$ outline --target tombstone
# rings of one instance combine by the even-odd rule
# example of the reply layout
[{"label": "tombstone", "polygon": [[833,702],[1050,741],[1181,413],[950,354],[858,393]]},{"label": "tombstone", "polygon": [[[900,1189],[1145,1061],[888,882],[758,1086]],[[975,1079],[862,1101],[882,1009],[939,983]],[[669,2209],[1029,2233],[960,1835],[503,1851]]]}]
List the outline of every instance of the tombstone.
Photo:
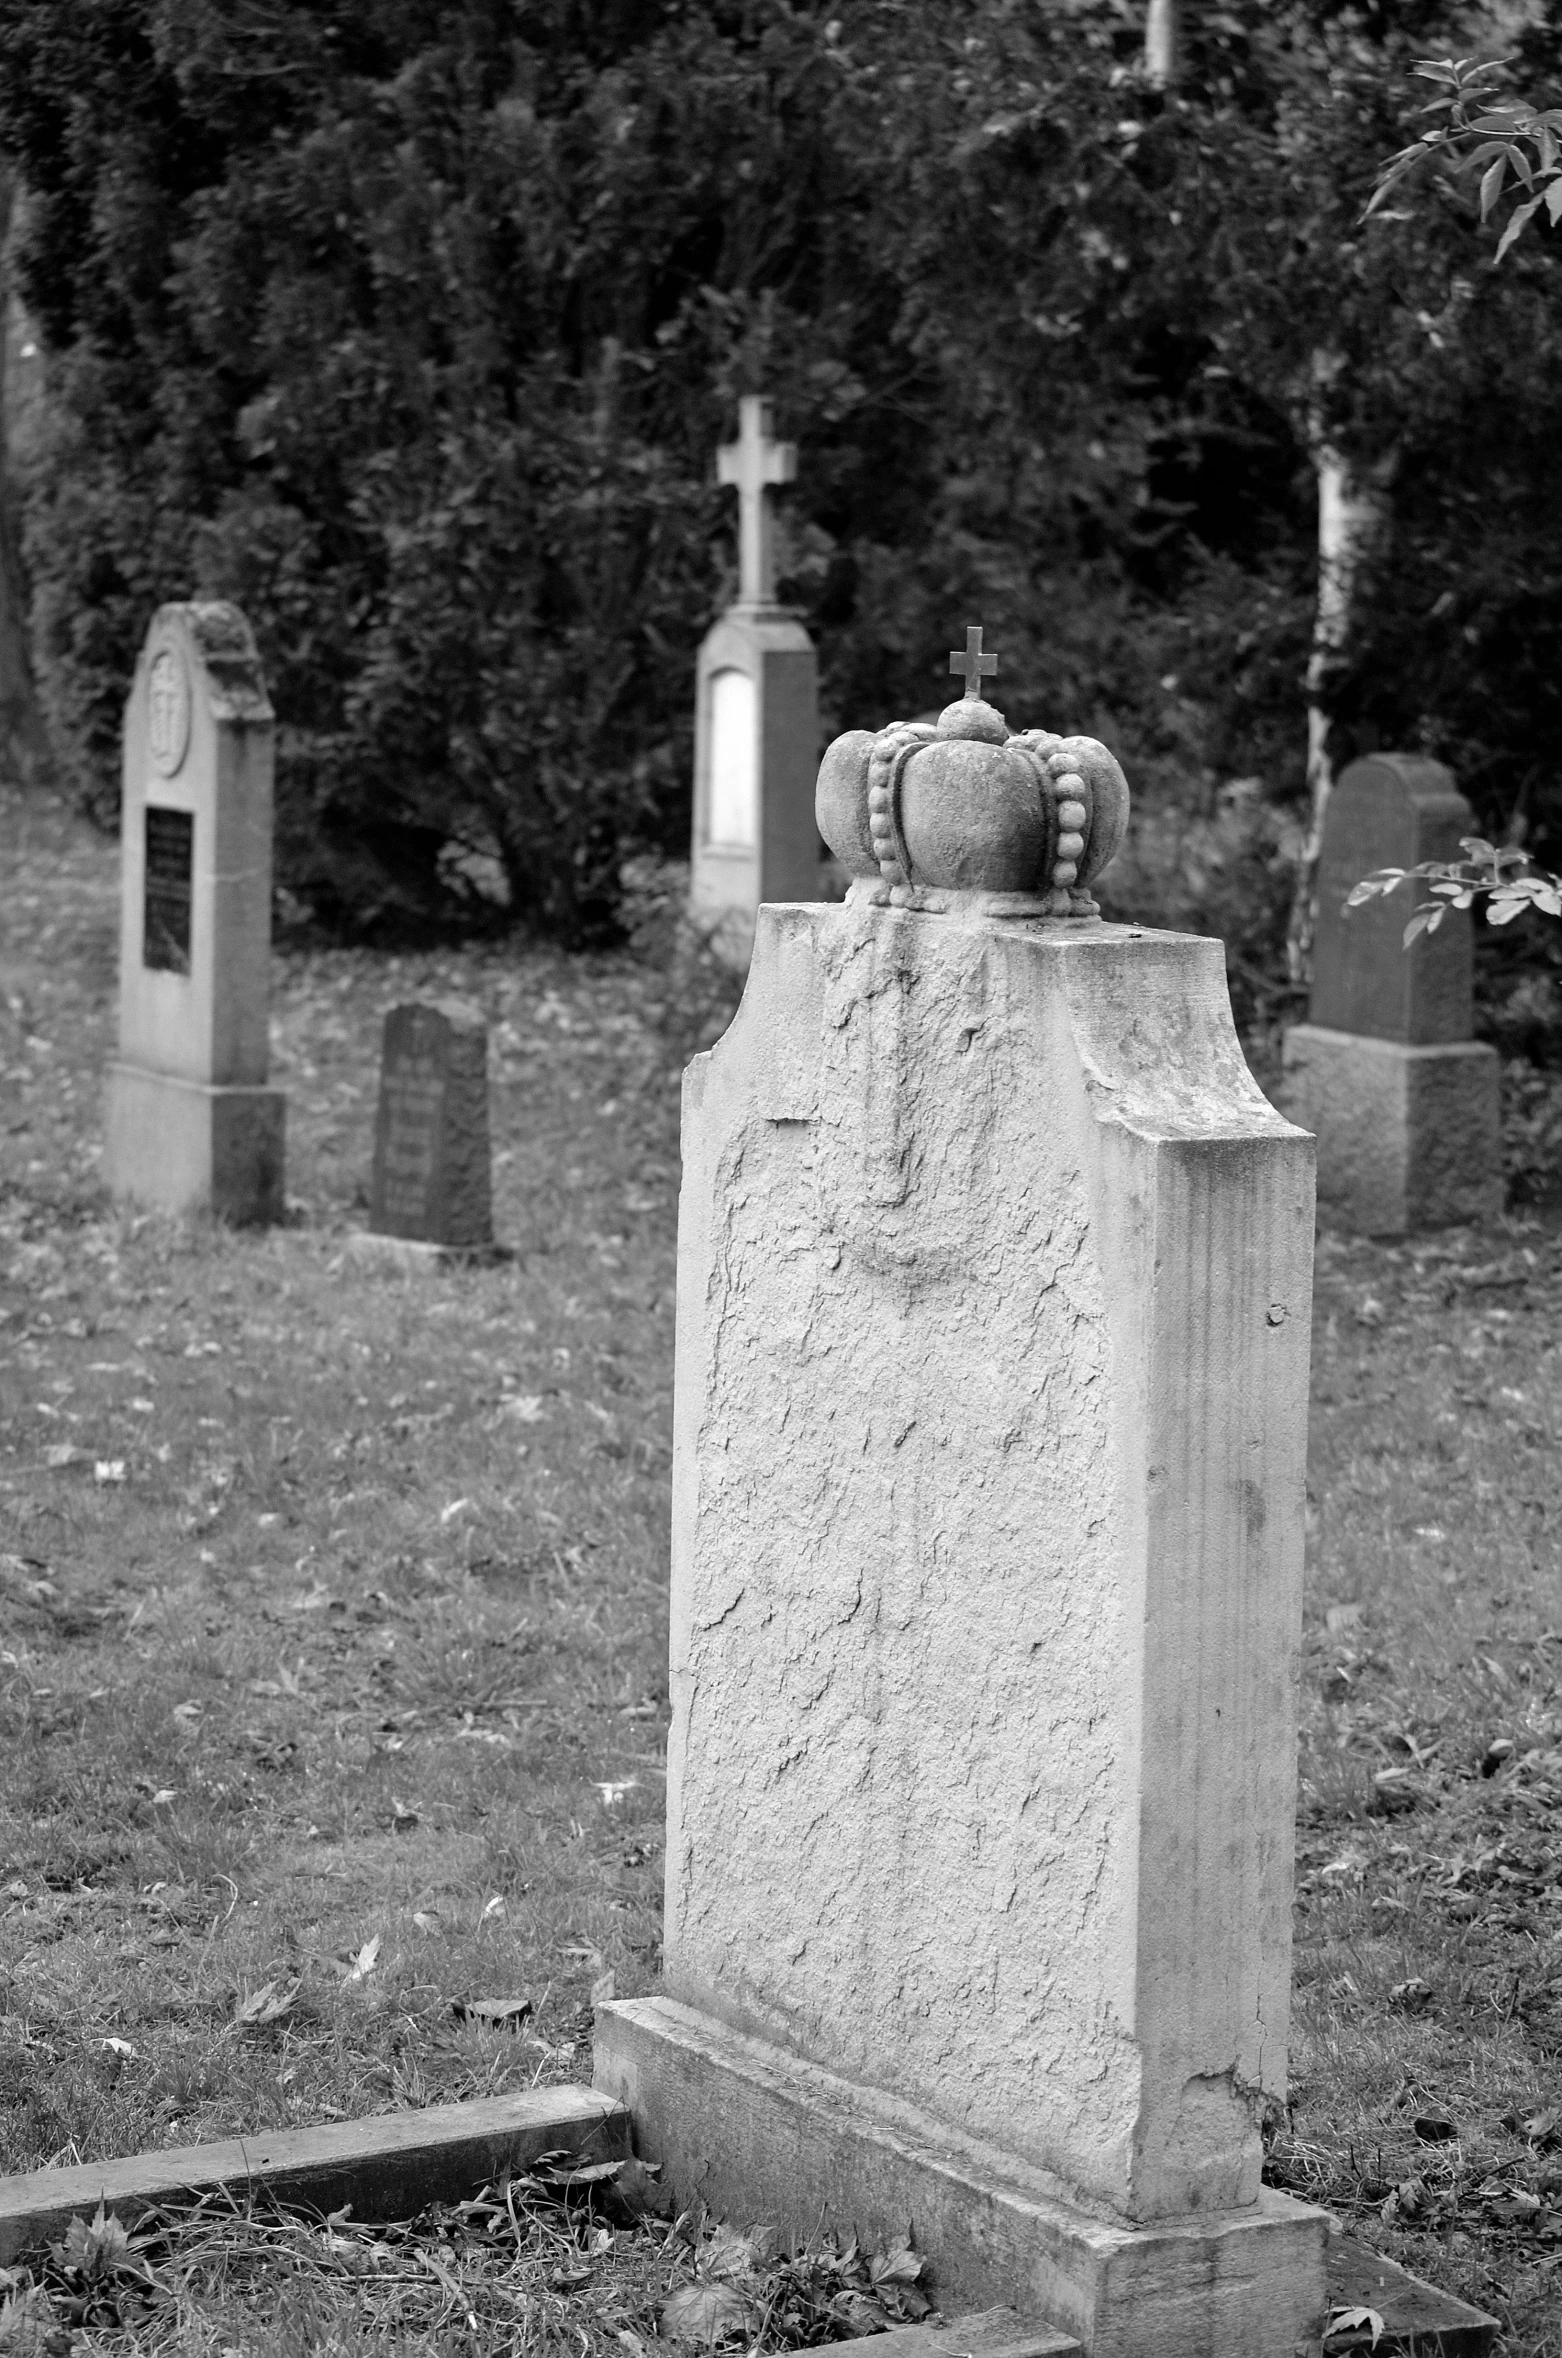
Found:
[{"label": "tombstone", "polygon": [[772,488],[795,477],[796,447],[772,439],[768,401],[747,396],[741,400],[739,440],[718,452],[719,479],[739,491],[740,598],[709,631],[698,653],[691,909],[732,962],[746,965],[760,903],[816,898],[821,857],[812,796],[819,752],[816,656],[801,623],[775,603]]},{"label": "tombstone", "polygon": [[1009,730],[980,692],[981,664],[941,720],[838,738],[819,772],[820,831],[853,876],[845,904],[762,908],[745,998],[731,1029],[686,1075],[677,1339],[664,1993],[598,2010],[596,2083],[625,2102],[676,2200],[804,2236],[832,2228],[883,2249],[913,2225],[942,2310],[1009,2302],[1102,2358],[1287,2358],[1323,2321],[1326,2216],[1260,2184],[1262,2115],[1285,2097],[1313,1216],[1312,1147],[1251,1081],[1233,1028],[1220,943],[1102,922],[1089,891],[1127,817],[1121,770],[1094,740]]},{"label": "tombstone", "polygon": [[1493,1217],[1503,1209],[1498,1060],[1495,1050],[1472,1040],[1472,928],[1469,912],[1449,910],[1436,930],[1403,947],[1404,928],[1419,896],[1412,887],[1346,911],[1350,889],[1374,869],[1460,858],[1460,839],[1475,832],[1473,815],[1444,766],[1412,755],[1376,754],[1350,765],[1335,788],[1324,818],[1309,1021],[1290,1030],[1283,1045],[1287,1111],[1317,1136],[1319,1209],[1360,1233],[1389,1235]]},{"label": "tombstone", "polygon": [[482,1013],[467,1001],[446,998],[430,1003],[403,1004],[388,1012],[385,1021],[372,1179],[370,1225],[374,1236],[420,1246],[430,1252],[481,1251],[493,1246],[486,1026]]},{"label": "tombstone", "polygon": [[197,602],[161,606],[147,633],[126,707],[123,742],[119,1054],[108,1073],[105,1162],[114,1198],[174,1212],[209,1211],[236,1223],[278,1221],[283,1213],[285,1099],[268,1084],[274,717],[248,621],[231,603]]}]

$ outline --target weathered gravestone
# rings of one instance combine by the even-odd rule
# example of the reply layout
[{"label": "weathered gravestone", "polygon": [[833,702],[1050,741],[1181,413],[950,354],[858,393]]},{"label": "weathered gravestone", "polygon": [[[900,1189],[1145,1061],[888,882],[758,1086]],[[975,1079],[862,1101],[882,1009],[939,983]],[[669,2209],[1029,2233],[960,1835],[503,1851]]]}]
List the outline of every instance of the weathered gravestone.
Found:
[{"label": "weathered gravestone", "polygon": [[698,653],[691,909],[711,926],[718,946],[739,965],[749,956],[756,911],[762,902],[816,897],[821,854],[812,797],[819,752],[816,657],[807,632],[775,601],[772,490],[795,476],[796,447],[772,439],[769,404],[756,396],[741,399],[739,439],[718,452],[719,479],[739,492],[740,599],[709,631]]},{"label": "weathered gravestone", "polygon": [[492,1245],[491,1174],[488,1107],[487,1028],[481,1012],[466,1001],[450,998],[395,1007],[385,1019],[369,1221],[374,1235],[419,1244],[431,1250],[481,1250]]},{"label": "weathered gravestone", "polygon": [[1460,857],[1460,839],[1474,832],[1473,814],[1442,764],[1392,752],[1366,757],[1347,768],[1330,801],[1324,823],[1309,1021],[1289,1031],[1284,1046],[1287,1110],[1317,1137],[1319,1207],[1359,1233],[1395,1234],[1493,1216],[1502,1210],[1499,1065],[1495,1050],[1472,1040],[1472,928],[1468,912],[1449,910],[1438,928],[1404,947],[1404,928],[1414,903],[1406,891],[1345,910],[1349,890],[1373,869]]},{"label": "weathered gravestone", "polygon": [[1325,2215],[1260,2186],[1262,2115],[1285,2097],[1312,1224],[1312,1146],[1258,1092],[1235,1039],[1219,943],[1100,922],[1088,886],[1121,839],[1127,794],[1113,758],[1093,740],[1008,732],[965,657],[969,693],[939,720],[837,739],[818,776],[820,829],[854,878],[845,906],[765,907],[739,1018],[687,1075],[679,1249],[665,1993],[598,2012],[597,2085],[624,2098],[678,2197],[805,2235],[830,2225],[882,2246],[913,2226],[944,2308],[1006,2301],[1069,2330],[1098,2358],[1287,2358],[1322,2323]]},{"label": "weathered gravestone", "polygon": [[114,1197],[174,1211],[209,1210],[236,1222],[270,1221],[283,1215],[285,1099],[267,1084],[272,850],[273,716],[250,626],[232,604],[207,602],[163,605],[154,617],[140,656],[124,720],[119,1055],[108,1071],[105,1174]]}]

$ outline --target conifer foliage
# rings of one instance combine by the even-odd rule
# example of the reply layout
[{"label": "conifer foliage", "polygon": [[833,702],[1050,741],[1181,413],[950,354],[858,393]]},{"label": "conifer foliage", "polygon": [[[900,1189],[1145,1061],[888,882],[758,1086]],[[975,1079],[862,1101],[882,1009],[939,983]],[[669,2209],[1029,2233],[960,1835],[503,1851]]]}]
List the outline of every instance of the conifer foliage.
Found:
[{"label": "conifer foliage", "polygon": [[[1561,325],[1557,238],[1543,221],[1495,275],[1472,192],[1361,224],[1377,165],[1414,123],[1412,68],[1453,17],[1441,0],[1243,0],[1190,14],[1174,89],[1144,74],[1142,0],[173,0],[0,0],[0,142],[26,187],[20,279],[48,352],[48,425],[24,486],[35,661],[57,751],[81,794],[112,811],[120,699],[151,608],[192,591],[237,597],[256,624],[280,718],[281,873],[323,918],[366,930],[454,914],[590,939],[612,928],[627,853],[680,846],[687,826],[693,649],[732,588],[731,523],[711,465],[740,391],[764,388],[803,454],[781,586],[819,638],[829,724],[872,722],[937,702],[949,629],[984,620],[1012,714],[1112,736],[1144,796],[1214,822],[1225,781],[1246,779],[1271,814],[1300,795],[1315,533],[1305,414],[1319,337],[1341,350],[1335,427],[1394,479],[1395,542],[1331,692],[1345,735],[1425,741],[1454,759],[1485,820],[1519,780],[1542,827],[1557,787],[1562,478],[1549,411]],[[1520,62],[1530,88],[1556,71],[1558,37],[1538,30]]]}]

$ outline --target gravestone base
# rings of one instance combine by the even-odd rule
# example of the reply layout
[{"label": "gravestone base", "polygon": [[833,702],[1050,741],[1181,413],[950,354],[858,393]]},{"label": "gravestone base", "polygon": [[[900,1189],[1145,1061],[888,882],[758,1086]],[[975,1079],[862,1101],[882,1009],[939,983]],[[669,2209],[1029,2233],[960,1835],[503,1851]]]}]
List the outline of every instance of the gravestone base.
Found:
[{"label": "gravestone base", "polygon": [[451,1245],[386,1235],[375,1231],[356,1231],[347,1238],[348,1249],[358,1258],[404,1269],[411,1273],[429,1273],[451,1265],[487,1267],[515,1259],[514,1248],[496,1243],[469,1246]]},{"label": "gravestone base", "polygon": [[1498,1056],[1485,1044],[1467,1041],[1416,1047],[1306,1023],[1290,1029],[1284,1041],[1285,1111],[1317,1136],[1319,1214],[1361,1234],[1394,1235],[1494,1218],[1503,1210]]},{"label": "gravestone base", "polygon": [[207,1212],[236,1225],[276,1224],[284,1218],[285,1096],[269,1087],[205,1085],[117,1061],[108,1068],[104,1174],[113,1199],[176,1214]]},{"label": "gravestone base", "polygon": [[611,2002],[596,2011],[594,2085],[629,2109],[641,2158],[657,2161],[679,2207],[703,2199],[741,2229],[764,2223],[800,2240],[855,2232],[864,2249],[885,2249],[909,2230],[930,2264],[933,2295],[941,2309],[1008,2304],[1077,2336],[1091,2358],[1288,2358],[1317,2344],[1325,2312],[1327,2214],[1267,2188],[1245,2209],[1132,2225],[1078,2208],[1047,2174],[892,2097],[861,2086],[667,1998]]}]

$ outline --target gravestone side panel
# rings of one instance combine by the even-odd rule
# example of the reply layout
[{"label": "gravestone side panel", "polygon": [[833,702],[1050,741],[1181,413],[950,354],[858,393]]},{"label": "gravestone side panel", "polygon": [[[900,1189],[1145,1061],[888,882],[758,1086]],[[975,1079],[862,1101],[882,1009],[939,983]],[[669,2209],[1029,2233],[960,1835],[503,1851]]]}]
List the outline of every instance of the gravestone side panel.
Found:
[{"label": "gravestone side panel", "polygon": [[371,1195],[370,1230],[378,1234],[453,1248],[482,1248],[492,1243],[491,1184],[486,1025],[480,1011],[465,1001],[449,999],[399,1006],[386,1015]]},{"label": "gravestone side panel", "polygon": [[150,625],[126,707],[123,752],[119,1056],[109,1075],[105,1172],[115,1196],[170,1210],[212,1210],[237,1221],[277,1219],[282,1213],[284,1101],[267,1083],[274,721],[252,635],[240,610],[219,601],[162,606]]},{"label": "gravestone side panel", "polygon": [[1402,938],[1409,915],[1425,894],[1412,885],[1346,912],[1343,906],[1352,887],[1375,869],[1460,857],[1460,840],[1474,832],[1474,816],[1446,767],[1421,757],[1388,752],[1353,762],[1339,781],[1325,814],[1309,1022],[1322,1027],[1419,1046],[1469,1040],[1472,1026],[1472,933],[1469,912],[1450,911],[1434,934],[1422,934],[1406,952]]}]

